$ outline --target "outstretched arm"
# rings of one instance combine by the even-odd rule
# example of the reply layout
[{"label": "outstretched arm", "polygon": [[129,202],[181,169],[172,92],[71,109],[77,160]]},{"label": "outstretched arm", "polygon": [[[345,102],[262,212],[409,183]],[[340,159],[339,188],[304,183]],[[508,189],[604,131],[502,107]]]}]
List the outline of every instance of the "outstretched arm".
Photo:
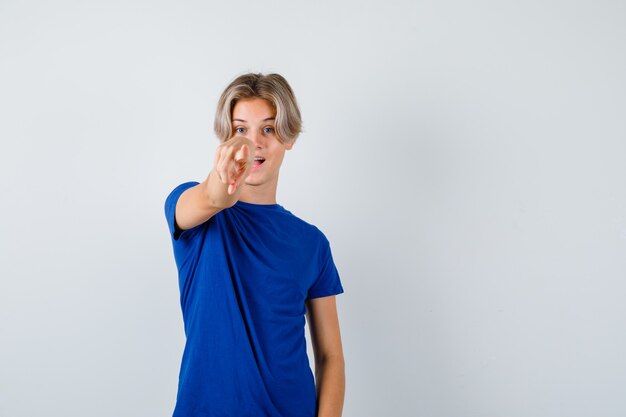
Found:
[{"label": "outstretched arm", "polygon": [[184,191],[180,196],[175,209],[175,221],[179,228],[183,230],[191,228],[206,221],[218,212],[235,204],[239,198],[242,187],[252,165],[253,156],[250,150],[254,145],[248,138],[236,136],[219,145],[216,150],[213,167],[206,179],[201,183]]}]

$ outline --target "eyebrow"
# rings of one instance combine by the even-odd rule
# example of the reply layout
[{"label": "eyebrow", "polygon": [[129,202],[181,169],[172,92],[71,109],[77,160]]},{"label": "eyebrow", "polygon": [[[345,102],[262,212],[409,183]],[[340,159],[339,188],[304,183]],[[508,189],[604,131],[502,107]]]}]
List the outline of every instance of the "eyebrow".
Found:
[{"label": "eyebrow", "polygon": [[[242,119],[233,119],[233,121],[237,121],[246,123],[248,122]],[[268,117],[270,118],[263,119],[263,121],[275,120],[275,117]]]}]

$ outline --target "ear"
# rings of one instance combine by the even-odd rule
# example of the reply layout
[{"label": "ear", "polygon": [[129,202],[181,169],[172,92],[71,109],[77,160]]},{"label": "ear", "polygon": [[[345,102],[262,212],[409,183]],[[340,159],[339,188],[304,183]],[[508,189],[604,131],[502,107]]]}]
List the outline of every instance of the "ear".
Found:
[{"label": "ear", "polygon": [[285,143],[284,145],[286,150],[291,150],[295,142],[291,142],[289,143]]}]

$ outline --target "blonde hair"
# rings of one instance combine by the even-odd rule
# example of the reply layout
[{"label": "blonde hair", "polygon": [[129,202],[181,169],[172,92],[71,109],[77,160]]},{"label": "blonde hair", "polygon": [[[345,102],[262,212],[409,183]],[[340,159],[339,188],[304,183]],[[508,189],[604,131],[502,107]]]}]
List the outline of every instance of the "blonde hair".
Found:
[{"label": "blonde hair", "polygon": [[290,86],[284,77],[275,73],[268,74],[254,73],[247,73],[236,78],[226,87],[218,102],[214,123],[214,130],[221,143],[227,140],[233,135],[232,124],[232,112],[237,100],[258,97],[267,100],[276,112],[275,130],[278,140],[282,143],[294,143],[302,129],[302,123],[300,111],[294,94]]}]

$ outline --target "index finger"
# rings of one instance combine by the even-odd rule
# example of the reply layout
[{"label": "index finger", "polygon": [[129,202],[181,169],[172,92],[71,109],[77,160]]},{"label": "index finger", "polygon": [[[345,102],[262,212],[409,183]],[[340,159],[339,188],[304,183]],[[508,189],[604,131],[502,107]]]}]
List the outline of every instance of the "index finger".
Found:
[{"label": "index finger", "polygon": [[234,160],[238,162],[243,160],[243,161],[247,160],[247,159],[249,155],[249,148],[247,144],[243,144],[241,148],[239,149],[235,155]]}]

